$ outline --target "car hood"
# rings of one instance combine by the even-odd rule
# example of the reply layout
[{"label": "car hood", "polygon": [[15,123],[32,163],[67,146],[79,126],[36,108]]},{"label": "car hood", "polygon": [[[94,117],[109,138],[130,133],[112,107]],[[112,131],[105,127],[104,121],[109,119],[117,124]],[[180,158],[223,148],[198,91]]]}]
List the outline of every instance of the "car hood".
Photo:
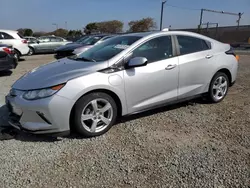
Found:
[{"label": "car hood", "polygon": [[68,80],[81,76],[95,72],[98,70],[105,68],[108,66],[108,62],[93,62],[77,61],[66,58],[64,58],[59,60],[36,68],[24,75],[20,78],[13,84],[12,88],[20,90],[31,90],[45,88],[57,85],[62,83],[66,83]]},{"label": "car hood", "polygon": [[68,44],[60,47],[54,50],[57,52],[58,51],[64,51],[75,50],[77,48],[84,46],[84,44],[74,43],[70,44]]}]

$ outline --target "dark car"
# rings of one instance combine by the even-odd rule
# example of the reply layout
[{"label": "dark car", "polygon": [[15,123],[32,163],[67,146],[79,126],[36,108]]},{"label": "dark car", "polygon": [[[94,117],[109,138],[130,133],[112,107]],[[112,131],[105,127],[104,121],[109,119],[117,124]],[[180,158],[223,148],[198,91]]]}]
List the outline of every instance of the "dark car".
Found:
[{"label": "dark car", "polygon": [[100,34],[98,35],[92,35],[86,36],[73,43],[68,44],[60,47],[55,50],[55,58],[58,59],[59,59],[77,54],[83,52],[97,44],[98,44],[105,40],[114,36],[115,35]]},{"label": "dark car", "polygon": [[12,69],[15,69],[17,65],[17,60],[14,55],[15,54],[14,52],[14,48],[13,50],[12,46],[6,45],[0,45],[0,71]]}]

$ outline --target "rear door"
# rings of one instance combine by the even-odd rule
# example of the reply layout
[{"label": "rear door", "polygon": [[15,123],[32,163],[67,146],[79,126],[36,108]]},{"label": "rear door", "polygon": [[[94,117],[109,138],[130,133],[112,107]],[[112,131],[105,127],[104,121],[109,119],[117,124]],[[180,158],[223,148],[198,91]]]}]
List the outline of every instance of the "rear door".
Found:
[{"label": "rear door", "polygon": [[50,45],[51,43],[49,38],[47,36],[46,38],[44,37],[42,38],[37,39],[39,40],[39,44],[36,45],[36,48],[38,52],[50,52]]},{"label": "rear door", "polygon": [[179,35],[176,36],[177,42],[177,49],[179,56],[179,82],[178,97],[179,99],[188,97],[203,93],[208,87],[211,80],[211,76],[213,71],[212,67],[213,61],[213,54],[211,48],[211,42],[198,38],[191,36]]},{"label": "rear door", "polygon": [[51,52],[52,52],[57,48],[65,44],[62,38],[58,37],[52,37],[50,38],[51,44],[50,48]]}]

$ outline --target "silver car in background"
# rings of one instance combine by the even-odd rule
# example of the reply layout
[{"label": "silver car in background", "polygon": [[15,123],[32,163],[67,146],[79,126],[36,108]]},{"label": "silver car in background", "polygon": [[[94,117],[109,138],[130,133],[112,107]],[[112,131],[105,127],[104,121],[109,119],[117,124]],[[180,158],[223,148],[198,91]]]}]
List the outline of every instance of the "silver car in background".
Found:
[{"label": "silver car in background", "polygon": [[136,33],[118,36],[105,41],[78,55],[62,59],[34,69],[15,82],[9,94],[6,98],[6,103],[10,111],[10,124],[16,128],[38,134],[59,133],[67,132],[73,128],[83,135],[88,137],[101,135],[108,131],[116,121],[117,117],[140,112],[161,106],[185,100],[205,94],[209,100],[214,103],[222,101],[226,95],[230,86],[235,82],[238,68],[238,57],[234,54],[229,45],[198,34],[180,31],[162,31],[147,33]]},{"label": "silver car in background", "polygon": [[40,37],[35,40],[30,41],[28,45],[29,45],[30,50],[29,55],[32,55],[38,53],[54,53],[55,49],[59,47],[67,44],[72,42],[73,41],[68,41],[65,39],[61,37],[51,36],[42,36],[44,37]]}]

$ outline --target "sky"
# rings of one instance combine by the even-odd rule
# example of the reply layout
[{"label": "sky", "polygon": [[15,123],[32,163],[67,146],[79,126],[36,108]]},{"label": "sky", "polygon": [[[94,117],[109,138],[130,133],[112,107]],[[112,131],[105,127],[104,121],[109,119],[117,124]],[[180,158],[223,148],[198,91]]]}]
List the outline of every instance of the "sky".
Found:
[{"label": "sky", "polygon": [[[66,26],[65,22],[67,22],[67,29],[83,29],[84,26],[90,22],[96,22],[112,20],[116,19],[124,22],[124,30],[128,30],[128,22],[132,20],[136,20],[148,17],[153,17],[158,27],[160,24],[160,13],[162,0],[0,0],[0,29],[11,29],[15,30],[19,28],[30,28],[36,31],[50,31],[55,30],[56,26],[51,24],[57,23],[59,28],[65,28]],[[200,9],[202,8],[239,13],[240,12],[244,12],[241,22],[242,25],[250,25],[250,0],[168,0],[164,7],[163,27],[169,27],[177,29],[182,28],[196,28],[199,23],[200,15]],[[204,12],[203,22],[211,22],[218,23],[222,26],[229,25],[236,25],[237,16],[217,14],[208,12]]]}]

